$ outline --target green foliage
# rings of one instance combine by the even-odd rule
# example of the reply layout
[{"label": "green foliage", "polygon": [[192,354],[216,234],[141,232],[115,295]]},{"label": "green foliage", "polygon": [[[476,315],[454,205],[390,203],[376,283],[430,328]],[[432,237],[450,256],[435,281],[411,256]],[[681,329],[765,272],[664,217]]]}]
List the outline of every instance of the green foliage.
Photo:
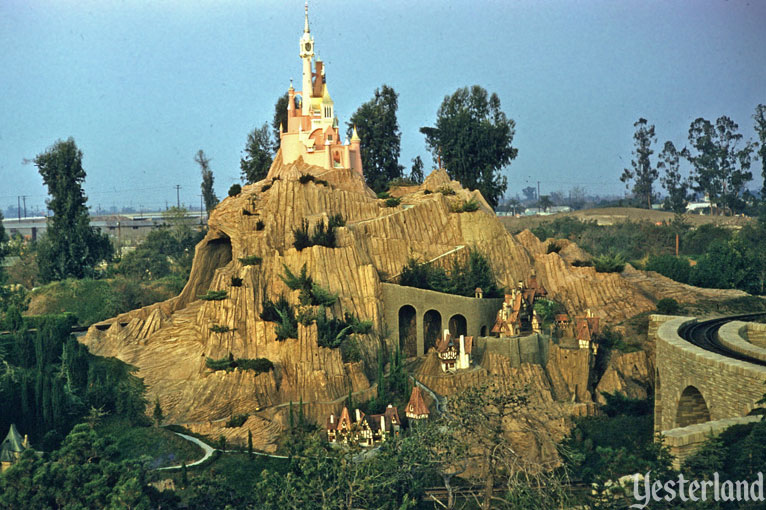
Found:
[{"label": "green foliage", "polygon": [[242,189],[241,185],[237,183],[235,183],[229,188],[228,192],[228,196],[230,197],[234,197],[240,194]]},{"label": "green foliage", "polygon": [[593,261],[594,262],[594,266],[597,272],[606,273],[619,273],[623,271],[626,263],[625,256],[620,253],[615,253],[613,254],[605,254],[595,257]]},{"label": "green foliage", "polygon": [[381,88],[375,90],[373,98],[359,107],[348,120],[347,135],[350,140],[355,126],[361,140],[360,144],[362,164],[367,185],[377,192],[385,190],[388,182],[395,178],[402,176],[403,167],[399,163],[401,133],[397,122],[398,96],[394,89],[384,84]]},{"label": "green foliage", "polygon": [[244,265],[245,266],[256,265],[260,265],[262,262],[262,257],[255,255],[250,255],[252,256],[247,256],[239,258],[240,263]]},{"label": "green foliage", "polygon": [[288,111],[289,97],[288,93],[285,93],[279,97],[275,104],[274,114],[272,120],[272,126],[274,142],[273,143],[273,149],[275,153],[280,148],[281,142],[281,133],[282,129],[287,129],[288,121],[288,116],[287,118]]},{"label": "green foliage", "polygon": [[54,314],[66,311],[76,316],[79,325],[87,326],[114,317],[119,314],[165,300],[177,295],[184,284],[173,277],[168,277],[152,282],[135,281],[124,277],[118,277],[113,279],[102,279],[98,280],[88,279],[75,280],[71,279],[51,283],[34,290],[31,294],[31,302],[35,313],[46,314]]},{"label": "green foliage", "polygon": [[304,219],[298,228],[293,230],[294,246],[299,252],[306,248],[317,245],[331,248],[335,248],[336,244],[336,228],[345,224],[345,222],[340,215],[335,215],[330,217],[328,223],[320,222],[316,224],[313,234],[309,234],[309,225],[308,220]]},{"label": "green foliage", "polygon": [[694,190],[708,195],[712,204],[732,213],[742,212],[745,204],[742,195],[746,185],[752,178],[752,174],[749,170],[755,146],[750,140],[742,147],[738,146],[744,136],[738,132],[738,125],[728,117],[722,116],[713,123],[703,118],[698,118],[691,123],[688,135],[691,150],[687,151],[687,158],[694,168]]},{"label": "green foliage", "polygon": [[243,282],[242,278],[232,276],[230,282],[232,287],[241,287]]},{"label": "green foliage", "polygon": [[265,224],[262,219],[258,219],[256,223],[256,231],[260,231],[264,230],[265,226]]},{"label": "green foliage", "polygon": [[562,248],[561,244],[558,243],[554,241],[552,241],[547,244],[546,251],[547,254],[554,253],[559,253]]},{"label": "green foliage", "polygon": [[263,373],[268,372],[274,369],[274,365],[269,359],[265,358],[246,359],[242,358],[238,358],[235,362],[237,367],[243,370],[249,370],[253,371],[257,373]]},{"label": "green foliage", "polygon": [[684,257],[676,257],[672,255],[652,255],[649,259],[645,267],[646,271],[655,271],[667,277],[679,282],[685,283],[689,283],[692,270],[688,259]]},{"label": "green foliage", "polygon": [[563,306],[552,300],[542,298],[538,298],[534,304],[534,309],[543,324],[549,324],[553,322],[556,314],[564,311]]},{"label": "green foliage", "polygon": [[385,206],[390,208],[399,206],[401,202],[401,198],[391,197],[385,200]]},{"label": "green foliage", "polygon": [[225,425],[228,428],[238,428],[242,426],[247,420],[250,414],[238,414],[236,415],[232,415],[227,421]]},{"label": "green foliage", "polygon": [[388,191],[381,191],[376,194],[376,197],[379,199],[386,199],[391,197],[391,196]]},{"label": "green foliage", "polygon": [[114,250],[107,235],[101,233],[89,223],[90,219],[86,203],[87,199],[82,188],[86,175],[82,165],[82,153],[77,147],[73,138],[63,141],[58,141],[43,153],[36,156],[34,161],[51,198],[46,204],[53,214],[49,221],[45,236],[38,242],[38,262],[42,281],[47,282],[64,279],[68,277],[80,278],[93,275],[95,266],[101,261],[111,259]]},{"label": "green foliage", "polygon": [[155,400],[155,404],[153,410],[153,418],[157,427],[159,427],[164,419],[164,415],[158,397]]},{"label": "green foliage", "polygon": [[273,183],[274,182],[263,185],[261,188],[261,191],[262,193],[267,191],[272,187]]},{"label": "green foliage", "polygon": [[490,95],[481,86],[475,85],[470,88],[462,88],[444,99],[437,113],[436,125],[432,127],[424,127],[419,130],[426,136],[426,143],[435,159],[440,156],[444,166],[451,178],[460,182],[466,188],[479,190],[491,207],[496,207],[507,187],[507,179],[501,175],[501,170],[507,167],[517,155],[518,150],[512,146],[516,123],[501,110],[499,97],[494,93]]},{"label": "green foliage", "polygon": [[208,214],[212,211],[219,202],[219,200],[214,191],[214,177],[211,169],[210,168],[210,159],[205,155],[203,150],[200,149],[194,157],[195,162],[200,166],[202,178],[201,186],[201,190],[206,210]]},{"label": "green foliage", "polygon": [[30,508],[152,508],[152,498],[157,494],[148,484],[147,468],[139,461],[116,461],[118,452],[111,437],[101,437],[84,423],[76,426],[66,438],[60,449],[41,459],[30,451],[24,453],[21,460],[0,477],[0,507],[21,509]]},{"label": "green foliage", "polygon": [[661,182],[668,194],[664,202],[664,209],[673,211],[677,214],[683,214],[686,210],[689,199],[689,191],[691,184],[691,180],[682,178],[680,171],[680,158],[683,154],[677,150],[672,142],[667,141],[659,157],[660,160],[657,165],[657,170],[664,169],[664,174],[661,178]]},{"label": "green foliage", "polygon": [[737,288],[752,292],[758,292],[756,269],[757,262],[753,260],[753,256],[741,241],[735,239],[728,242],[713,242],[706,252],[698,261],[691,276],[691,283],[698,286],[716,288]]},{"label": "green foliage", "polygon": [[[620,178],[638,199],[641,206],[651,209],[653,195],[653,184],[659,175],[657,168],[651,162],[650,157],[654,152],[651,147],[656,141],[654,125],[649,125],[647,119],[641,118],[634,124],[635,129],[634,138],[635,147],[633,152],[632,169],[625,168]],[[633,184],[631,189],[631,180]]]},{"label": "green foliage", "polygon": [[226,299],[228,296],[227,290],[209,290],[203,295],[199,295],[198,298],[199,299],[207,301],[218,301]]},{"label": "green foliage", "polygon": [[263,293],[264,297],[262,301],[262,310],[260,314],[261,319],[268,322],[280,322],[281,318],[280,310],[283,313],[294,314],[292,307],[283,295],[276,302],[272,302],[266,295],[265,290]]},{"label": "green foliage", "polygon": [[437,190],[437,192],[441,193],[443,195],[447,196],[451,196],[456,194],[455,190],[451,188],[452,187],[445,185],[441,185]]},{"label": "green foliage", "polygon": [[235,330],[227,326],[223,325],[214,324],[209,328],[211,332],[220,333],[226,333],[231,331]]},{"label": "green foliage", "polygon": [[284,264],[285,275],[279,275],[283,282],[292,290],[300,290],[299,299],[300,304],[304,306],[317,306],[332,307],[337,301],[337,295],[330,293],[330,291],[314,283],[312,278],[308,275],[306,264],[304,264],[301,269],[299,275],[293,274],[289,268]]},{"label": "green foliage", "polygon": [[656,305],[657,312],[661,314],[670,315],[674,315],[680,312],[681,308],[679,304],[675,299],[671,298],[663,298],[658,301]]},{"label": "green foliage", "polygon": [[409,178],[414,184],[421,184],[424,179],[424,163],[419,155],[412,159],[412,165]]},{"label": "green foliage", "polygon": [[467,201],[459,201],[461,202],[451,204],[450,207],[451,212],[461,213],[466,212],[473,212],[479,209],[479,203],[473,198]]},{"label": "green foliage", "polygon": [[489,262],[477,249],[471,249],[467,261],[454,260],[449,273],[443,269],[426,263],[420,263],[414,259],[410,259],[399,275],[399,285],[407,286],[470,297],[474,296],[475,288],[480,287],[487,298],[502,296],[502,291],[497,286],[493,271]]},{"label": "green foliage", "polygon": [[170,224],[151,231],[143,242],[134,250],[123,256],[117,267],[117,272],[127,277],[148,280],[156,280],[167,276],[174,275],[186,280],[190,272],[195,247],[204,237],[204,232],[192,230],[185,218],[187,214],[186,209],[173,209],[167,212],[166,221]]},{"label": "green foliage", "polygon": [[244,150],[245,156],[240,161],[241,172],[243,181],[249,184],[254,183],[266,178],[267,174],[272,162],[272,142],[270,136],[268,123],[264,123],[260,128],[256,128],[248,134],[246,145]]},{"label": "green foliage", "polygon": [[230,353],[229,355],[218,359],[206,357],[206,367],[214,371],[223,370],[229,370],[234,368],[234,362],[233,355]]},{"label": "green foliage", "polygon": [[761,173],[762,177],[761,199],[766,199],[766,104],[758,104],[752,117],[755,121],[754,128],[759,140],[760,144],[758,148],[758,156],[761,161],[762,169]]},{"label": "green foliage", "polygon": [[299,177],[299,181],[301,184],[305,184],[309,182],[313,182],[315,179],[314,175],[310,174],[303,174]]}]

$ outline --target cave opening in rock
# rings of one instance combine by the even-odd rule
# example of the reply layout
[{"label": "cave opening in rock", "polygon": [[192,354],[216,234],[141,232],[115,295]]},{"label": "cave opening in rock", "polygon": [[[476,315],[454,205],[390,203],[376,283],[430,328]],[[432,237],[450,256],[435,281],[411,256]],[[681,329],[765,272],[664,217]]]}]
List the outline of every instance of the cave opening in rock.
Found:
[{"label": "cave opening in rock", "polygon": [[399,344],[400,350],[404,353],[405,357],[413,357],[417,356],[417,339],[416,316],[416,309],[410,305],[405,305],[400,308],[398,313],[399,335]]}]

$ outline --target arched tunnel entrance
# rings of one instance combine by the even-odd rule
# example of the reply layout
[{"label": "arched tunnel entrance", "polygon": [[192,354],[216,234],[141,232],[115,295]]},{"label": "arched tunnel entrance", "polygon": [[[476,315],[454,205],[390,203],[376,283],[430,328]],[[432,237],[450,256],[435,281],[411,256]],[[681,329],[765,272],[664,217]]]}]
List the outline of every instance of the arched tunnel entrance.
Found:
[{"label": "arched tunnel entrance", "polygon": [[429,310],[424,315],[423,321],[424,335],[424,352],[428,352],[431,347],[435,347],[437,340],[442,336],[442,321],[441,314],[435,310]]},{"label": "arched tunnel entrance", "polygon": [[710,413],[704,398],[697,388],[693,386],[687,386],[682,393],[679,400],[676,417],[676,427],[685,427],[691,425],[710,421]]},{"label": "arched tunnel entrance", "polygon": [[399,335],[399,344],[400,350],[404,353],[405,357],[414,357],[418,355],[417,350],[417,339],[416,312],[415,308],[409,305],[405,305],[400,308],[398,313]]},{"label": "arched tunnel entrance", "polygon": [[458,337],[461,335],[467,335],[467,320],[463,315],[459,314],[455,314],[450,318],[448,328],[450,333],[453,338]]}]

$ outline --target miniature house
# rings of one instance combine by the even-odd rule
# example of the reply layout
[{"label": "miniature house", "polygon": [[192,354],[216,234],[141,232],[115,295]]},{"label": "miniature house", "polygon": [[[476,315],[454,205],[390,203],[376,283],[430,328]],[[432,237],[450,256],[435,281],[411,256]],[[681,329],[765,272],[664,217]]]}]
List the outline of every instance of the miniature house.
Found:
[{"label": "miniature house", "polygon": [[436,346],[436,351],[443,372],[452,372],[469,368],[471,363],[471,355],[473,344],[473,336],[460,335],[458,342],[454,341],[448,330],[444,330],[443,336]]},{"label": "miniature house", "polygon": [[420,388],[416,384],[413,388],[409,401],[405,409],[405,415],[408,419],[417,420],[423,420],[428,418],[430,413],[428,407],[425,402]]},{"label": "miniature house", "polygon": [[383,414],[366,415],[359,409],[355,409],[353,422],[347,407],[344,407],[338,420],[334,414],[330,414],[326,423],[327,438],[330,443],[353,443],[363,446],[370,447],[385,441],[392,435],[398,435],[401,428],[401,422],[396,408],[389,404]]},{"label": "miniature house", "polygon": [[15,424],[11,424],[8,433],[0,446],[0,472],[5,471],[18,460],[22,452],[29,448],[29,444],[27,435],[21,436],[16,427]]}]

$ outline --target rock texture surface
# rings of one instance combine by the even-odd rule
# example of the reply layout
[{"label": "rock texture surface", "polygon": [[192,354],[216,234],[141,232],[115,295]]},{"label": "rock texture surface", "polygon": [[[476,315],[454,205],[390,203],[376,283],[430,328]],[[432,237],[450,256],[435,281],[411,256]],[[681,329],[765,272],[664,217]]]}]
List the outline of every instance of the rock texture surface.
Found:
[{"label": "rock texture surface", "polygon": [[[404,189],[399,207],[386,207],[354,172],[342,169],[328,170],[305,165],[301,159],[285,167],[277,156],[266,180],[243,187],[241,194],[224,199],[210,215],[208,234],[197,247],[189,281],[178,297],[106,321],[112,326],[104,332],[92,328],[82,341],[97,355],[114,356],[136,366],[147,386],[149,402],[158,397],[168,421],[238,441],[251,429],[256,447],[272,450],[277,432],[284,424],[287,403],[303,401],[319,423],[327,410],[336,410],[349,391],[362,395],[370,392],[377,350],[386,343],[380,283],[396,276],[411,257],[447,266],[457,257],[465,257],[473,246],[488,256],[500,284],[510,288],[536,270],[550,297],[564,304],[571,314],[590,308],[606,322],[615,322],[652,309],[657,298],[650,284],[638,282],[636,276],[597,273],[591,268],[573,268],[569,262],[582,255],[574,244],[557,253],[546,254],[546,245],[527,232],[511,237],[477,191],[466,190],[441,170],[433,172],[421,186]],[[338,318],[346,312],[373,323],[373,333],[357,337],[362,361],[345,364],[339,350],[318,346],[316,327],[299,327],[298,338],[276,341],[275,324],[260,319],[263,299],[277,300],[281,295],[297,306],[299,292],[290,290],[280,278],[286,266],[297,273],[304,264],[314,282],[339,296],[330,312]],[[546,402],[567,401],[569,406],[588,401],[579,381],[588,379],[579,360],[559,361],[558,375],[549,378],[541,368],[513,368],[501,359],[488,355],[476,373],[460,377],[466,381],[479,380],[482,370],[528,381]],[[294,232],[305,220],[312,227],[339,213],[347,225],[338,229],[336,248],[313,246],[299,251],[293,248]],[[204,359],[230,356],[237,358],[269,358],[276,368],[259,376],[247,370],[213,371],[207,368]],[[225,420],[234,414],[253,414],[240,431],[224,430]],[[479,211],[467,213],[451,212],[460,204],[471,199],[479,202]],[[226,298],[218,301],[199,300],[207,291],[224,291]],[[244,265],[240,258],[260,256],[260,264]],[[216,334],[211,326],[226,326],[230,331]],[[441,389],[448,394],[458,386]]]}]

